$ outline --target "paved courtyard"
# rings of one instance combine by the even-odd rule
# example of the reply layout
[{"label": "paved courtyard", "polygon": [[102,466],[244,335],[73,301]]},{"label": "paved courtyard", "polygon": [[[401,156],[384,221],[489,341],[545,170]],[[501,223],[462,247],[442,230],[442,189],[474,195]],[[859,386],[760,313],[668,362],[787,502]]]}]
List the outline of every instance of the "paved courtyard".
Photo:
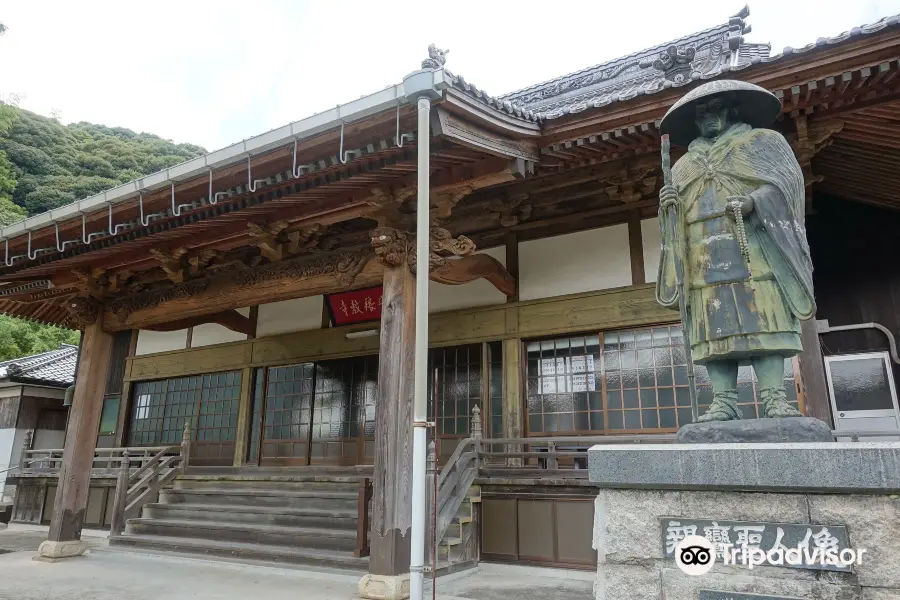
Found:
[{"label": "paved courtyard", "polygon": [[[264,598],[268,600],[351,600],[358,597],[357,588],[358,576],[339,571],[318,571],[251,565],[194,558],[143,554],[110,549],[102,537],[90,537],[91,551],[83,557],[53,564],[33,561],[34,549],[46,536],[46,528],[22,529],[14,527],[0,532],[0,556],[0,600],[212,600],[242,598]],[[498,565],[482,565],[480,569],[438,580],[436,596],[442,600],[588,600],[592,598],[592,575],[588,573]],[[431,598],[430,586],[425,598]]]}]

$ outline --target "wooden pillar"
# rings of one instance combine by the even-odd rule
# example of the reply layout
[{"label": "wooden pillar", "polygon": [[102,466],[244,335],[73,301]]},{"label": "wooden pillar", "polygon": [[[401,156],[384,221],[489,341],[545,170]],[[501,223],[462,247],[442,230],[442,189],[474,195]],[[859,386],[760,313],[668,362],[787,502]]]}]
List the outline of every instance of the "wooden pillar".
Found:
[{"label": "wooden pillar", "polygon": [[39,556],[51,559],[64,558],[83,554],[85,547],[80,538],[87,504],[91,472],[109,367],[113,336],[100,328],[102,320],[98,318],[84,328],[73,403],[69,411],[62,466],[60,472],[48,540],[40,545]]},{"label": "wooden pillar", "polygon": [[235,436],[235,449],[233,461],[233,467],[239,467],[245,463],[251,427],[253,394],[253,369],[249,367],[245,367],[242,371],[241,376],[241,384],[239,400],[238,415]]},{"label": "wooden pillar", "polygon": [[517,235],[515,231],[508,231],[504,237],[505,245],[505,267],[507,271],[515,280],[515,295],[507,297],[507,302],[517,302],[519,299],[519,252]]},{"label": "wooden pillar", "polygon": [[815,318],[801,322],[801,337],[803,350],[799,357],[802,383],[804,388],[807,416],[817,418],[825,422],[829,427],[833,427],[832,413],[825,372],[823,356]]},{"label": "wooden pillar", "polygon": [[387,577],[408,576],[410,564],[411,499],[414,373],[415,311],[415,281],[405,259],[398,265],[385,264],[383,292],[378,380],[378,397],[376,406],[375,457],[373,481],[373,512],[369,573],[373,576]]},{"label": "wooden pillar", "polygon": [[632,285],[642,284],[646,283],[644,256],[640,214],[637,210],[630,215],[628,222],[629,247],[631,264],[632,280]]},{"label": "wooden pillar", "polygon": [[[503,437],[510,438],[524,437],[524,426],[522,386],[522,341],[517,338],[503,340],[503,369],[504,373],[503,398],[503,404],[504,424]],[[523,465],[522,458],[507,458],[507,467],[519,467]],[[507,445],[507,452],[517,452],[522,450],[520,445]]]}]

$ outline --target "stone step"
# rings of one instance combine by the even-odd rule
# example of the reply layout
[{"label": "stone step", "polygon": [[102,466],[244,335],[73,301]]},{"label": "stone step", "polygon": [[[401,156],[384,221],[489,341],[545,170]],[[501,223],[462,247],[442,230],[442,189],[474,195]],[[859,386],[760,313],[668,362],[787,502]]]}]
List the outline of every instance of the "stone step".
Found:
[{"label": "stone step", "polygon": [[170,536],[125,535],[109,537],[109,545],[143,551],[186,553],[244,560],[262,561],[283,564],[290,564],[347,569],[363,573],[367,568],[368,558],[354,558],[350,552],[339,552],[320,549],[303,548],[245,543],[233,541],[205,540]]},{"label": "stone step", "polygon": [[204,540],[227,541],[274,546],[300,547],[352,552],[356,544],[356,531],[351,530],[236,523],[221,521],[194,521],[188,520],[135,518],[126,521],[126,533],[138,535],[190,538]]},{"label": "stone step", "polygon": [[308,490],[294,490],[286,491],[274,489],[234,489],[226,487],[221,488],[162,490],[159,497],[159,504],[211,504],[241,506],[251,503],[258,506],[277,506],[297,508],[319,508],[357,510],[358,494],[350,491]]},{"label": "stone step", "polygon": [[335,491],[353,493],[358,493],[359,485],[357,481],[345,478],[345,480],[334,480],[334,478],[312,478],[301,480],[294,478],[285,478],[278,480],[271,478],[260,479],[246,478],[202,478],[182,477],[175,480],[173,487],[177,490],[229,489],[240,490],[247,489],[264,490],[303,491]]},{"label": "stone step", "polygon": [[153,503],[145,505],[141,516],[146,519],[204,521],[270,525],[292,527],[303,527],[356,530],[357,509],[303,508],[295,508],[278,506],[205,504],[175,503]]}]

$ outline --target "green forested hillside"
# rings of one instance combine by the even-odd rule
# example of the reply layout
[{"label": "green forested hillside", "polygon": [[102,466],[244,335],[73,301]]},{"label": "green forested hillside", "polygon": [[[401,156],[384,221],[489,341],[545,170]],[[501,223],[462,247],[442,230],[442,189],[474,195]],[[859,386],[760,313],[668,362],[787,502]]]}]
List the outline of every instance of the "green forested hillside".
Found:
[{"label": "green forested hillside", "polygon": [[[205,153],[203,147],[187,144],[176,144],[150,134],[82,122],[68,125],[0,102],[0,226],[64,205]],[[60,342],[77,343],[77,333],[24,322],[0,315],[0,361],[57,347]]]}]

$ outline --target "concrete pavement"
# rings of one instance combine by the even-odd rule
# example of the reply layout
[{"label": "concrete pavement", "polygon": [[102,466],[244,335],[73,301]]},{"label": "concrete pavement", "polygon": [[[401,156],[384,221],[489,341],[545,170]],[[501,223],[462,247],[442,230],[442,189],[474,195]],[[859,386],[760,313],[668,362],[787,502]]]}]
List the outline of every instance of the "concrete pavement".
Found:
[{"label": "concrete pavement", "polygon": [[[352,600],[358,597],[358,575],[335,571],[321,572],[215,561],[193,558],[152,555],[97,548],[82,557],[53,564],[33,561],[34,552],[24,551],[0,555],[0,600],[210,600],[263,597],[267,600]],[[483,565],[479,570],[438,580],[438,597],[442,600],[586,600],[592,598],[592,574],[563,571],[494,565]],[[432,597],[429,587],[425,598]]]}]

